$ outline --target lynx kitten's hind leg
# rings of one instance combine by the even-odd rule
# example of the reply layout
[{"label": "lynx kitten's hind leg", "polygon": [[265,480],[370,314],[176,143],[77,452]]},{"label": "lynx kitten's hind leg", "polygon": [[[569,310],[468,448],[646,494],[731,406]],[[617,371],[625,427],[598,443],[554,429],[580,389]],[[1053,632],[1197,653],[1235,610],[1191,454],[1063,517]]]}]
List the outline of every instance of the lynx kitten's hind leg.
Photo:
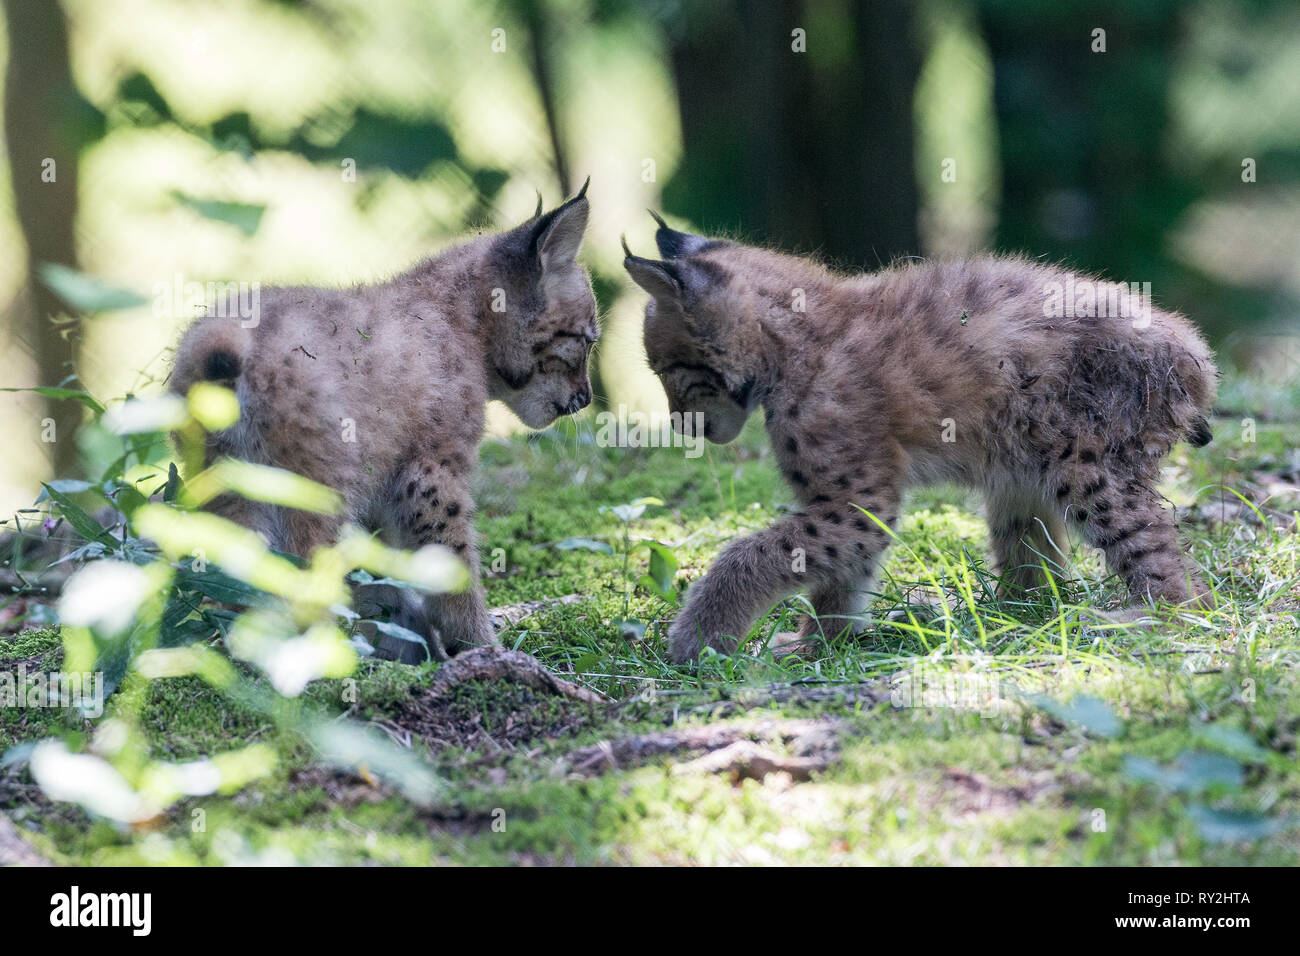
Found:
[{"label": "lynx kitten's hind leg", "polygon": [[990,492],[987,496],[987,516],[993,553],[1000,576],[999,593],[1004,596],[1016,597],[1046,584],[1043,565],[1054,575],[1064,566],[1068,551],[1068,540],[1059,510],[1046,502],[1040,494],[1026,489],[1010,489]]},{"label": "lynx kitten's hind leg", "polygon": [[1067,515],[1081,524],[1086,540],[1103,551],[1108,568],[1125,579],[1134,602],[1184,604],[1200,599],[1207,592],[1201,576],[1185,562],[1172,513],[1154,487],[1152,468],[1140,453],[1085,448],[1061,463],[1054,472],[1057,500],[1068,503]]}]

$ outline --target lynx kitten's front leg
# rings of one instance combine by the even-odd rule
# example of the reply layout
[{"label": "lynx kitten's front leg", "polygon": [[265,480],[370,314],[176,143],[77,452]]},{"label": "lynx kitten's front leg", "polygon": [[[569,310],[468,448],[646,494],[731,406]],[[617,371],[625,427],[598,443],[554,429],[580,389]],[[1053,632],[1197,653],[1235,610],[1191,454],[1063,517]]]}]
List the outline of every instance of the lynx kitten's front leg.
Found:
[{"label": "lynx kitten's front leg", "polygon": [[412,464],[402,487],[397,523],[405,546],[414,549],[430,544],[440,544],[449,548],[469,566],[471,581],[469,589],[459,593],[430,595],[425,602],[425,613],[445,656],[463,647],[496,645],[496,639],[488,615],[482,588],[479,582],[480,565],[473,520],[473,507],[466,479],[441,462],[430,460]]},{"label": "lynx kitten's front leg", "polygon": [[[808,586],[821,598],[822,606],[831,616],[823,626],[837,632],[849,623],[846,616],[855,601],[854,588],[872,576],[877,560],[889,541],[886,531],[847,504],[822,503],[788,517],[773,526],[727,546],[703,579],[691,588],[686,605],[669,629],[669,653],[677,663],[694,659],[705,645],[729,654],[747,634],[757,618],[778,601]],[[816,629],[816,624],[805,624],[805,629]]]}]

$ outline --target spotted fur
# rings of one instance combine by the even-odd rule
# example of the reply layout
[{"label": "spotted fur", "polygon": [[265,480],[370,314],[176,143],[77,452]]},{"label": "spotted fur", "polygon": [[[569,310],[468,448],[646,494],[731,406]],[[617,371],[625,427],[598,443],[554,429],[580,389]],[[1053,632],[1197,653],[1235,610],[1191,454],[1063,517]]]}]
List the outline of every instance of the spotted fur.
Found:
[{"label": "spotted fur", "polygon": [[785,596],[806,589],[817,615],[802,624],[801,634],[834,633],[856,622],[908,485],[950,480],[980,490],[986,497],[993,549],[1007,588],[1038,584],[1041,561],[1060,563],[1066,522],[1076,523],[1140,600],[1182,603],[1204,592],[1203,584],[1181,555],[1172,515],[1155,489],[1161,460],[1182,437],[1204,444],[1217,379],[1211,352],[1182,316],[1153,308],[1145,329],[1124,317],[1047,318],[1045,290],[1071,275],[1059,267],[1015,258],[915,262],[864,275],[840,276],[809,260],[675,232],[660,225],[660,261],[627,254],[624,267],[651,296],[644,327],[648,358],[666,390],[672,411],[702,413],[704,436],[717,443],[733,440],[751,412],[761,406],[777,462],[791,486],[799,507],[773,526],[729,545],[690,592],[668,635],[673,659],[693,659],[703,645],[730,652],[765,611]]},{"label": "spotted fur", "polygon": [[231,497],[218,499],[213,509],[264,534],[274,547],[305,556],[334,537],[341,521],[361,522],[402,547],[444,544],[469,563],[475,584],[468,592],[429,599],[422,608],[404,607],[404,622],[428,634],[435,653],[495,641],[480,588],[470,482],[489,398],[503,400],[528,426],[540,428],[589,404],[588,355],[599,333],[589,277],[576,260],[588,217],[586,186],[576,198],[503,234],[481,237],[453,248],[384,283],[347,289],[303,287],[262,290],[260,322],[250,329],[226,318],[206,317],[191,326],[179,346],[169,387],[180,395],[201,379],[224,381],[236,389],[242,408],[238,424],[209,438],[207,460],[232,456],[289,469],[339,490],[346,505],[339,519],[268,506]]}]

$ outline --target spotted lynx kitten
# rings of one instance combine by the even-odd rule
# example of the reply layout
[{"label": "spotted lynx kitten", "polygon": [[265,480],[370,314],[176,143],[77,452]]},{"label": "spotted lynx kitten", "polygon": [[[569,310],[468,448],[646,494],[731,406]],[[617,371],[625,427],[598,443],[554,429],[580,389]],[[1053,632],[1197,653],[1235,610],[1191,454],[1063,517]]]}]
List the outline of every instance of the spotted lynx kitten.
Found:
[{"label": "spotted lynx kitten", "polygon": [[[1131,319],[1140,303],[1126,286],[1089,280],[1054,266],[1009,257],[914,263],[867,275],[840,276],[809,260],[673,231],[658,220],[659,261],[626,254],[625,269],[651,297],[643,329],[649,361],[665,387],[672,411],[702,413],[704,436],[717,444],[734,440],[751,412],[762,405],[778,465],[792,486],[800,508],[771,527],[730,544],[692,590],[668,633],[671,657],[692,660],[704,645],[729,653],[773,603],[806,587],[817,618],[803,621],[799,637],[838,633],[861,612],[888,535],[863,509],[893,528],[907,486],[946,479],[981,490],[985,495],[995,557],[1011,588],[1037,584],[1042,560],[1060,560],[1065,520],[1076,523],[1140,600],[1181,603],[1205,596],[1203,582],[1182,558],[1173,518],[1155,488],[1161,460],[1182,437],[1200,446],[1211,440],[1206,418],[1217,386],[1210,350],[1185,318],[1155,308]],[[1047,308],[1053,290],[1075,287],[1089,282],[1110,318]]]},{"label": "spotted lynx kitten", "polygon": [[479,237],[431,258],[387,282],[343,290],[306,287],[262,290],[259,322],[249,329],[232,320],[205,316],[187,331],[178,350],[169,387],[181,395],[201,379],[220,382],[235,388],[243,409],[236,425],[209,438],[208,461],[228,455],[291,470],[337,489],[345,501],[343,516],[335,518],[224,496],[211,509],[265,535],[274,547],[305,556],[332,538],[343,520],[381,531],[389,542],[412,549],[435,542],[451,548],[469,564],[474,584],[465,593],[432,596],[420,607],[393,588],[370,593],[375,604],[393,602],[402,623],[427,635],[431,652],[441,658],[462,646],[495,643],[481,588],[469,484],[489,398],[503,400],[529,427],[540,428],[589,404],[588,355],[598,335],[591,281],[576,259],[590,212],[585,187],[576,198],[505,233]]}]

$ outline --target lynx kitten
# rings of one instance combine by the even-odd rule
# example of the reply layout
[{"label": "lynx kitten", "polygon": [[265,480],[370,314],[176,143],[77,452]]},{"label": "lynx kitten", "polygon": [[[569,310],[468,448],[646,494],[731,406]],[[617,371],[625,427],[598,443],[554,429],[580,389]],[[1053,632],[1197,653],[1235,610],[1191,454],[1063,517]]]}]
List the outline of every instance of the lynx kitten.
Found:
[{"label": "lynx kitten", "polygon": [[[599,335],[590,280],[576,259],[588,218],[586,186],[574,199],[503,234],[484,236],[453,248],[384,283],[347,289],[281,288],[262,292],[260,320],[252,328],[218,317],[204,317],[188,330],[179,347],[169,387],[183,395],[198,380],[222,381],[236,390],[243,410],[237,424],[209,438],[208,457],[232,456],[289,469],[339,490],[346,505],[339,519],[227,497],[216,500],[213,510],[262,533],[277,548],[304,556],[333,537],[341,520],[380,530],[391,543],[412,548],[435,542],[451,548],[468,563],[475,583],[466,593],[430,597],[423,607],[398,607],[404,623],[421,629],[438,657],[460,646],[495,642],[480,586],[469,482],[483,428],[487,399],[502,399],[529,427],[540,428],[589,404],[588,353]],[[379,595],[401,605],[404,599],[387,588]]]},{"label": "lynx kitten", "polygon": [[[627,254],[624,267],[651,297],[643,329],[649,361],[665,387],[673,411],[702,413],[705,438],[722,444],[736,437],[750,413],[762,405],[775,455],[800,507],[771,527],[730,544],[692,591],[669,631],[670,654],[678,661],[693,659],[704,645],[730,652],[775,601],[806,588],[817,617],[803,621],[800,635],[840,632],[861,611],[888,534],[873,518],[895,527],[904,490],[913,483],[952,480],[984,492],[996,558],[1010,587],[1036,584],[1041,560],[1060,560],[1065,521],[1075,522],[1139,600],[1183,603],[1203,595],[1203,582],[1182,558],[1173,518],[1155,488],[1161,460],[1180,438],[1201,446],[1211,439],[1206,419],[1216,389],[1216,370],[1208,348],[1185,318],[1144,305],[1127,286],[1090,280],[1050,265],[1010,258],[915,263],[865,275],[842,276],[804,259],[673,231],[658,220],[659,261]],[[1064,300],[1059,291],[1092,286],[1091,309],[1080,295]]]}]

